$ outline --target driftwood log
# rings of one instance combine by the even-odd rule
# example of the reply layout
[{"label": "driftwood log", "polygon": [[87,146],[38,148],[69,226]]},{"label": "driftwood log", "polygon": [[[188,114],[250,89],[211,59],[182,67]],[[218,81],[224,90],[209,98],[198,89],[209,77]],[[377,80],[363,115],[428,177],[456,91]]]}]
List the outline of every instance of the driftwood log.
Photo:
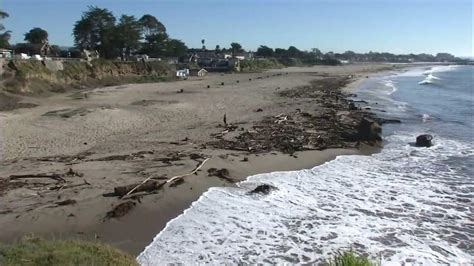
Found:
[{"label": "driftwood log", "polygon": [[9,176],[9,180],[25,179],[32,178],[49,178],[55,180],[59,182],[65,182],[67,181],[58,174],[27,174],[25,175],[13,175]]},{"label": "driftwood log", "polygon": [[116,196],[123,197],[127,195],[129,195],[133,193],[144,192],[150,192],[155,190],[163,186],[167,182],[162,182],[160,183],[154,180],[149,180],[144,183],[135,184],[124,186],[115,187],[114,189],[114,193]]},{"label": "driftwood log", "polygon": [[84,179],[83,180],[84,182],[79,184],[65,185],[57,185],[53,187],[50,187],[49,190],[53,190],[60,191],[60,190],[73,188],[86,185],[92,185],[89,182]]},{"label": "driftwood log", "polygon": [[198,165],[193,171],[187,174],[175,176],[164,182],[160,183],[151,179],[154,177],[149,177],[140,183],[121,187],[114,187],[114,194],[122,198],[126,197],[134,193],[143,191],[148,192],[155,190],[160,188],[166,184],[169,183],[173,184],[175,182],[179,179],[183,179],[184,177],[192,175],[196,173],[210,158],[206,158],[203,162]]}]

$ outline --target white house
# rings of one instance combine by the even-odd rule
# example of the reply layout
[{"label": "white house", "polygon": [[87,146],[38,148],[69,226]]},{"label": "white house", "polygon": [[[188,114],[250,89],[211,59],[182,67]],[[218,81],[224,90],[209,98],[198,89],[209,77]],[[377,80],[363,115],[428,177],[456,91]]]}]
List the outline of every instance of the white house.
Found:
[{"label": "white house", "polygon": [[0,49],[0,58],[11,58],[12,56],[12,50],[4,49]]},{"label": "white house", "polygon": [[32,58],[31,57],[24,53],[19,53],[21,54],[16,54],[15,57],[16,59],[20,59],[24,60]]},{"label": "white house", "polygon": [[208,71],[203,68],[199,69],[191,69],[190,72],[190,76],[195,76],[202,77],[206,75]]},{"label": "white house", "polygon": [[42,55],[36,54],[32,56],[32,58],[39,61],[43,60],[44,59],[40,56]]},{"label": "white house", "polygon": [[179,77],[184,77],[184,78],[189,76],[190,72],[189,74],[189,69],[181,69],[183,70],[179,70],[176,72],[176,76]]}]

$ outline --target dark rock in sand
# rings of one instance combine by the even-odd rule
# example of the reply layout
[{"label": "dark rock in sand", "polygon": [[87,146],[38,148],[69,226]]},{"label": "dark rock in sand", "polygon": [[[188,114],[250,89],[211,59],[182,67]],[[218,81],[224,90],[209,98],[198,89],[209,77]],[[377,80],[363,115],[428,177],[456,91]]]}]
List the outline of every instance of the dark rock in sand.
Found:
[{"label": "dark rock in sand", "polygon": [[119,218],[124,216],[133,209],[136,205],[136,203],[132,201],[127,201],[122,203],[121,203],[113,208],[111,211],[107,212],[106,217],[106,218],[110,219],[111,218]]},{"label": "dark rock in sand", "polygon": [[62,206],[76,204],[76,200],[69,199],[67,200],[57,202],[55,203],[59,206]]},{"label": "dark rock in sand", "polygon": [[191,153],[190,156],[189,154],[190,159],[195,160],[203,158],[202,154]]},{"label": "dark rock in sand", "polygon": [[353,103],[355,102],[350,102],[349,105],[349,110],[353,111],[354,110],[358,110],[358,107]]},{"label": "dark rock in sand", "polygon": [[211,176],[215,176],[222,179],[226,180],[230,182],[233,182],[234,180],[228,176],[231,174],[229,173],[228,169],[224,168],[220,169],[213,168],[209,168],[208,171],[208,175]]},{"label": "dark rock in sand", "polygon": [[254,194],[258,193],[260,194],[264,194],[266,195],[270,193],[272,189],[273,190],[277,188],[271,185],[265,184],[263,184],[256,187],[256,188],[249,192],[249,194]]},{"label": "dark rock in sand", "polygon": [[422,134],[424,135],[419,135],[416,139],[416,146],[421,147],[431,147],[432,145],[433,136],[428,134]]},{"label": "dark rock in sand", "polygon": [[390,119],[380,118],[376,118],[377,122],[381,125],[386,124],[396,124],[401,123],[401,120],[397,119]]},{"label": "dark rock in sand", "polygon": [[359,103],[364,104],[368,104],[368,102],[364,100],[350,100],[350,102]]},{"label": "dark rock in sand", "polygon": [[125,186],[122,186],[114,187],[114,195],[117,196],[122,197],[126,195],[133,189],[134,189],[133,193],[144,192],[150,192],[155,190],[159,188],[161,186],[160,185],[157,181],[151,180],[148,181],[142,184],[138,183]]},{"label": "dark rock in sand", "polygon": [[70,118],[77,115],[81,116],[85,116],[87,114],[91,112],[92,111],[84,108],[80,108],[76,109],[61,109],[57,110],[49,111],[41,115],[44,116],[58,117],[65,118]]},{"label": "dark rock in sand", "polygon": [[182,184],[184,184],[184,182],[185,182],[183,178],[178,178],[180,179],[177,179],[170,184],[169,186],[172,187],[176,187]]},{"label": "dark rock in sand", "polygon": [[375,121],[371,119],[367,118],[363,118],[360,122],[358,128],[357,136],[356,137],[357,140],[375,140],[379,141],[381,140],[381,136],[380,135],[382,131],[382,129],[380,125]]}]

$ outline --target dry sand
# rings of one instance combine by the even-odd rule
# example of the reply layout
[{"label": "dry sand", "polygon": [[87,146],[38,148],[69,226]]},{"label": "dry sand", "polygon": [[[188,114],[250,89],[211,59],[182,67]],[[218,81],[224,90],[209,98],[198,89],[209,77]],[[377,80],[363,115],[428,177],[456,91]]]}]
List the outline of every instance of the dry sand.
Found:
[{"label": "dry sand", "polygon": [[[65,173],[70,168],[84,176],[69,176],[67,185],[61,184],[54,191],[55,181],[48,179],[36,179],[39,184],[0,191],[0,241],[13,241],[29,233],[58,238],[99,238],[134,254],[138,254],[164,226],[166,222],[178,215],[211,186],[233,186],[234,184],[220,178],[207,176],[207,168],[228,168],[232,180],[239,181],[250,175],[264,172],[294,170],[313,167],[342,154],[354,154],[362,151],[349,149],[333,149],[297,153],[297,158],[276,152],[263,155],[254,155],[241,152],[205,148],[201,146],[214,138],[210,136],[223,130],[219,127],[225,113],[228,122],[247,129],[264,117],[292,111],[297,107],[303,110],[315,107],[309,101],[278,97],[274,91],[306,85],[311,81],[329,76],[353,76],[355,81],[378,71],[393,69],[390,65],[361,64],[342,66],[320,66],[308,68],[287,68],[258,73],[228,74],[212,74],[203,78],[193,78],[184,81],[147,84],[134,84],[71,92],[44,98],[25,98],[22,102],[38,104],[37,107],[0,113],[0,180],[11,175],[46,173]],[[105,219],[106,213],[120,202],[116,197],[106,197],[102,195],[113,192],[114,186],[134,184],[152,176],[172,176],[191,172],[203,156],[211,158],[197,175],[186,177],[185,182],[175,187],[166,186],[158,193],[141,198],[141,203],[125,216],[117,219]],[[59,206],[58,202],[70,199],[75,200],[74,204]],[[137,154],[114,160],[104,156]],[[179,160],[166,160],[177,155]],[[283,73],[279,77],[273,73]],[[262,112],[254,112],[261,107]]]}]

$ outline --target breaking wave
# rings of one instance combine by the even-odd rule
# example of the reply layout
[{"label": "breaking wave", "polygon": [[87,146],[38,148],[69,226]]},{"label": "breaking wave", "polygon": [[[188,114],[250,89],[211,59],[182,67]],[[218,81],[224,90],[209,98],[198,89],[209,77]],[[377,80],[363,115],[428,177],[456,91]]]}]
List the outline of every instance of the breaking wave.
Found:
[{"label": "breaking wave", "polygon": [[397,73],[395,76],[400,77],[410,77],[427,76],[431,74],[443,72],[447,72],[457,70],[460,66],[458,65],[448,65],[444,66],[439,66],[423,67],[419,67],[411,69],[408,70],[401,73]]},{"label": "breaking wave", "polygon": [[428,70],[423,72],[424,75],[427,75],[435,73],[444,72],[453,71],[460,68],[462,66],[458,65],[445,65],[443,66],[436,66],[432,67]]},{"label": "breaking wave", "polygon": [[422,85],[425,84],[431,84],[438,80],[439,80],[441,79],[437,77],[430,73],[430,74],[427,75],[425,79],[419,82],[418,84]]},{"label": "breaking wave", "polygon": [[[236,188],[212,188],[179,217],[170,222],[138,258],[141,265],[150,265],[181,262],[185,264],[194,263],[311,263],[324,261],[340,249],[351,249],[370,254],[385,264],[411,262],[432,264],[447,263],[461,264],[472,261],[473,255],[462,250],[474,237],[473,213],[470,209],[470,200],[474,195],[474,183],[457,170],[449,167],[443,161],[453,157],[473,157],[474,153],[469,143],[462,143],[437,137],[436,145],[428,149],[419,149],[408,144],[413,138],[413,134],[398,133],[388,138],[390,144],[381,153],[370,156],[340,156],[335,160],[309,170],[263,174],[250,177]],[[247,191],[262,183],[272,184],[279,189],[266,196],[247,195]]]},{"label": "breaking wave", "polygon": [[422,116],[422,120],[424,123],[432,120],[433,119],[431,115],[427,114],[423,114]]},{"label": "breaking wave", "polygon": [[390,91],[386,94],[390,95],[397,91],[398,89],[394,81],[390,80],[384,80],[383,83],[384,85],[390,89]]}]

